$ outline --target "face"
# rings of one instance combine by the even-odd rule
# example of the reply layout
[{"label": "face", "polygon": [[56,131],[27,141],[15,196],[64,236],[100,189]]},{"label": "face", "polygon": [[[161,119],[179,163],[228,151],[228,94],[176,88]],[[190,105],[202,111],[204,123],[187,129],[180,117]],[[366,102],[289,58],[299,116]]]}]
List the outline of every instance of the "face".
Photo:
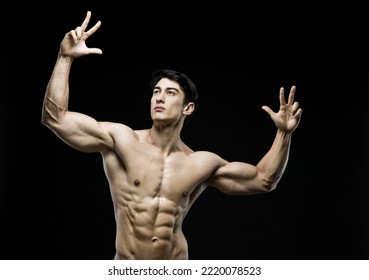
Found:
[{"label": "face", "polygon": [[154,121],[159,121],[178,122],[182,118],[184,119],[186,115],[192,114],[193,108],[193,103],[185,104],[184,103],[185,96],[178,83],[175,82],[166,78],[162,78],[155,86],[151,100],[151,116]]}]

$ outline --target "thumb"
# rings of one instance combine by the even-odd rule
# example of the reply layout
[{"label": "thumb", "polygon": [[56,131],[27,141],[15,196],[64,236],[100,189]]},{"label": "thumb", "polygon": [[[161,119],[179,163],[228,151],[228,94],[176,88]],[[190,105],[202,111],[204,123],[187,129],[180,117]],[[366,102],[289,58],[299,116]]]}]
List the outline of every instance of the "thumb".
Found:
[{"label": "thumb", "polygon": [[261,107],[263,108],[262,109],[270,115],[272,115],[273,111],[270,109],[271,108],[265,105]]},{"label": "thumb", "polygon": [[102,50],[99,48],[89,48],[89,53],[92,54],[102,54]]}]

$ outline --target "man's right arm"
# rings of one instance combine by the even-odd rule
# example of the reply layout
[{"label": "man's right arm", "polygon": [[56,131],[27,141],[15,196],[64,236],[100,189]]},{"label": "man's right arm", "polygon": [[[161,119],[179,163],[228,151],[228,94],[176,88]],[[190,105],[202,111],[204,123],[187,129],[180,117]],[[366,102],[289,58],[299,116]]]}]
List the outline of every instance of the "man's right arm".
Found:
[{"label": "man's right arm", "polygon": [[101,54],[102,50],[95,48],[88,48],[85,43],[86,39],[94,33],[100,26],[100,21],[87,31],[86,30],[91,14],[89,11],[81,26],[67,33],[61,43],[57,59],[51,77],[47,86],[42,109],[42,123],[49,128],[64,141],[71,146],[79,150],[86,152],[97,152],[107,148],[113,147],[113,140],[106,128],[107,126],[86,115],[68,110],[69,90],[69,80],[70,70],[74,59],[81,56],[91,54]]}]

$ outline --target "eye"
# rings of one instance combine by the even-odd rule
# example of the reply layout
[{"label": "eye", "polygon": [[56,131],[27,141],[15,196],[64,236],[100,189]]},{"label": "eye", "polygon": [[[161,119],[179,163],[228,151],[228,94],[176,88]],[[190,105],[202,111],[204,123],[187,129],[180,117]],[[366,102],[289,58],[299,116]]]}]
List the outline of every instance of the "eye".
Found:
[{"label": "eye", "polygon": [[169,95],[175,95],[175,91],[170,90],[166,93]]},{"label": "eye", "polygon": [[160,90],[156,89],[153,90],[153,95],[155,95],[160,94]]}]

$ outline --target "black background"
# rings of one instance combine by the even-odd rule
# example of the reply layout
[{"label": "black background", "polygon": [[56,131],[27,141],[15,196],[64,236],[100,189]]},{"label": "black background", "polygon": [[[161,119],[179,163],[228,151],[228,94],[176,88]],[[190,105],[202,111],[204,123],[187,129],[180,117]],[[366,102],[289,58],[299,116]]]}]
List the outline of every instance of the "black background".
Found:
[{"label": "black background", "polygon": [[274,124],[260,106],[267,105],[278,111],[278,92],[282,85],[288,90],[293,85],[297,86],[296,98],[304,112],[299,126],[293,135],[289,162],[285,173],[276,190],[268,194],[244,197],[227,196],[210,188],[195,202],[183,225],[191,259],[369,259],[368,126],[368,81],[369,75],[367,33],[364,18],[360,17],[360,7],[350,10],[309,13],[303,17],[301,11],[279,13],[272,11],[233,8],[202,11],[196,6],[172,7],[156,5],[132,9],[109,1],[97,4],[92,1],[66,2],[56,4],[21,4],[3,10],[2,57],[3,82],[1,104],[0,259],[111,259],[114,254],[115,223],[108,185],[103,173],[100,155],[80,153],[66,145],[41,123],[41,108],[46,86],[55,62],[60,42],[65,33],[82,23],[87,10],[93,11],[90,26],[100,19],[103,25],[87,42],[87,46],[102,48],[103,56],[93,55],[77,59],[73,65],[70,82],[71,90],[70,109],[86,113],[98,119],[122,122],[136,129],[150,127],[148,81],[151,70],[157,68],[172,68],[186,73],[197,84],[200,96],[200,105],[191,122],[183,129],[182,138],[193,150],[212,150],[226,159],[256,164],[269,148],[275,135]]}]

